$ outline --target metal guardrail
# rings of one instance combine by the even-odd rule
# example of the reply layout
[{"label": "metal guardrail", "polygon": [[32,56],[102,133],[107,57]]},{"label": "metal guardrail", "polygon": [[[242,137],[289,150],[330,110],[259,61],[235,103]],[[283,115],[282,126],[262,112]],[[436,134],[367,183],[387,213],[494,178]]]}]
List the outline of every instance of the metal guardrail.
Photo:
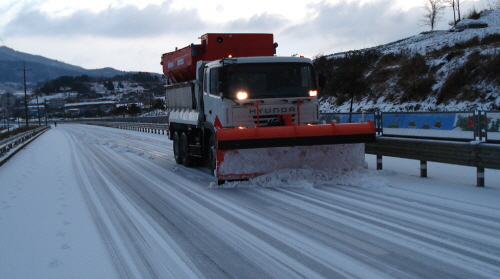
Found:
[{"label": "metal guardrail", "polygon": [[70,120],[64,120],[63,122],[83,123],[94,122],[118,122],[141,123],[149,123],[164,124],[168,123],[168,117],[166,116],[148,116],[144,117],[115,117],[93,118],[81,118]]},{"label": "metal guardrail", "polygon": [[365,153],[370,154],[377,155],[377,169],[382,169],[382,156],[386,156],[420,160],[421,177],[427,177],[427,161],[477,167],[477,186],[482,187],[485,179],[484,168],[495,169],[500,169],[500,145],[487,143],[478,141],[464,142],[454,141],[432,140],[401,138],[378,136],[376,142],[365,144]]},{"label": "metal guardrail", "polygon": [[[419,135],[399,135],[393,131],[387,131],[388,127],[384,128],[383,124],[384,114],[390,115],[402,113],[386,113],[354,114],[349,117],[353,123],[362,118],[375,120],[379,135],[375,143],[366,143],[364,153],[377,155],[377,169],[382,169],[382,157],[387,156],[410,159],[420,160],[421,177],[427,177],[427,161],[475,167],[477,168],[477,186],[484,187],[484,168],[500,169],[500,146],[493,136],[489,136],[488,131],[493,132],[489,135],[499,135],[494,129],[497,120],[500,124],[500,111],[493,112],[455,112],[457,119],[467,117],[467,124],[472,127],[465,127],[466,135],[462,134],[450,137],[444,130],[444,135],[428,135],[428,129],[412,130],[416,132],[424,132]],[[78,121],[83,123],[152,133],[165,134],[168,129],[166,118],[157,120],[166,122],[160,123],[149,123],[131,122],[137,119],[131,120],[119,121],[120,119],[101,121]],[[343,124],[347,114],[321,114],[319,120],[324,122],[335,121]],[[417,115],[425,113],[406,113],[406,115]],[[453,125],[457,124],[455,118]],[[385,128],[387,135],[383,132]],[[144,118],[139,118],[144,122]],[[479,137],[479,141],[474,140]],[[436,128],[435,132],[439,132]]]},{"label": "metal guardrail", "polygon": [[78,123],[93,125],[103,126],[136,131],[160,134],[165,135],[168,130],[168,124],[152,123],[148,123],[126,122],[112,122],[108,121],[104,122],[100,121],[79,121]]},{"label": "metal guardrail", "polygon": [[18,145],[23,143],[39,133],[46,130],[50,128],[50,126],[41,126],[41,127],[19,134],[10,137],[1,141],[0,142],[0,157],[2,157],[6,155],[10,150]]}]

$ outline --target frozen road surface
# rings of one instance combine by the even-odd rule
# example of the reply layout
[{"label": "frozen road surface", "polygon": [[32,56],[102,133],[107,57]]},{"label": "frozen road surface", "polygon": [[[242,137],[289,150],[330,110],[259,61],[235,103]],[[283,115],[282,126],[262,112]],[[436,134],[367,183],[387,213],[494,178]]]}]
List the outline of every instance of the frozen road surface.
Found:
[{"label": "frozen road surface", "polygon": [[500,175],[498,171],[486,170],[486,188],[475,187],[475,169],[441,164],[429,164],[429,178],[420,178],[416,161],[384,158],[384,171],[374,171],[374,157],[366,156],[370,168],[329,174],[311,173],[305,170],[291,170],[254,181],[228,184],[223,189],[212,185],[215,179],[204,168],[188,169],[174,163],[170,141],[165,136],[93,126],[62,124],[42,135],[0,168],[0,278],[321,278],[500,278]]}]

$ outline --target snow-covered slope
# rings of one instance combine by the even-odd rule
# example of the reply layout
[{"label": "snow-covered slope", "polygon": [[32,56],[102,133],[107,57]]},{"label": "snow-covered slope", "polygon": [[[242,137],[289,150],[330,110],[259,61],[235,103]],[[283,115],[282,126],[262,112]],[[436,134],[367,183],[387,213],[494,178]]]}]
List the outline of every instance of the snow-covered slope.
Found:
[{"label": "snow-covered slope", "polygon": [[[391,70],[392,76],[386,79],[382,87],[386,89],[376,98],[367,96],[361,101],[355,101],[353,107],[354,111],[377,109],[384,111],[456,111],[477,109],[482,110],[490,110],[500,108],[500,85],[497,78],[496,82],[480,77],[466,85],[466,92],[473,92],[472,97],[468,96],[463,97],[465,93],[456,92],[460,98],[439,102],[439,94],[443,85],[455,71],[461,70],[470,59],[472,54],[477,53],[483,57],[494,57],[500,53],[500,41],[487,44],[470,44],[476,37],[478,42],[487,37],[500,33],[500,10],[482,12],[478,22],[489,24],[486,28],[474,28],[466,29],[460,32],[453,32],[446,30],[431,32],[427,32],[395,42],[361,51],[378,50],[382,55],[406,55],[410,57],[418,54],[423,56],[430,70],[428,74],[434,81],[432,88],[433,93],[423,100],[415,101],[402,101],[398,97],[404,94],[397,85],[400,65],[388,65],[385,70]],[[340,105],[335,104],[336,98],[325,98],[319,109],[324,112],[349,112],[350,102],[346,102]],[[332,59],[345,56],[349,53],[339,53],[328,57]],[[473,24],[474,20],[467,19],[461,23]],[[374,71],[365,73],[368,79]],[[390,93],[397,98],[386,98]],[[376,86],[372,83],[372,90]]]},{"label": "snow-covered slope", "polygon": [[[434,32],[425,32],[421,34],[395,42],[377,47],[380,50],[385,53],[390,53],[399,52],[403,49],[410,50],[424,55],[434,50],[442,48],[444,46],[452,46],[457,43],[469,40],[476,36],[481,39],[490,34],[500,34],[500,10],[496,10],[492,11],[487,11],[482,13],[479,21],[489,24],[487,28],[467,29],[461,32],[451,32],[447,30],[443,30]],[[469,22],[474,21],[469,19],[465,19],[460,22]]]}]

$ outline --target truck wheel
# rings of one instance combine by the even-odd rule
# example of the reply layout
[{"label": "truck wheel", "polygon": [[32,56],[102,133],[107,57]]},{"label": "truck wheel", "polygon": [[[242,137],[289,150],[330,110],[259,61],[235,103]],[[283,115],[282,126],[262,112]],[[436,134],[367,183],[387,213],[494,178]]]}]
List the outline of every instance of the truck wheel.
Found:
[{"label": "truck wheel", "polygon": [[189,167],[193,166],[193,160],[189,153],[189,144],[188,139],[185,133],[182,133],[180,140],[180,151],[182,163],[184,166]]},{"label": "truck wheel", "polygon": [[216,169],[216,155],[215,136],[213,135],[211,135],[209,139],[208,146],[209,148],[207,156],[208,162],[208,166],[211,172],[215,177],[216,175],[215,171]]},{"label": "truck wheel", "polygon": [[173,148],[175,161],[177,164],[181,164],[182,162],[182,160],[180,150],[180,138],[178,133],[176,132],[175,131],[173,138]]}]

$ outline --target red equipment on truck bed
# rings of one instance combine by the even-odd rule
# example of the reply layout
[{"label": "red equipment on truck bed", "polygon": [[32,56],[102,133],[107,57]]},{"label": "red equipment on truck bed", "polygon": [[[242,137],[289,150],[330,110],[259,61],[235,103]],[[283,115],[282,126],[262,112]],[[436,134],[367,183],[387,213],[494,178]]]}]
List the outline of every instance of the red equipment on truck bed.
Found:
[{"label": "red equipment on truck bed", "polygon": [[208,33],[201,36],[201,44],[195,44],[163,54],[161,64],[163,67],[163,73],[175,83],[185,82],[196,79],[196,65],[197,61],[212,61],[224,58],[233,57],[273,56],[276,52],[275,51],[277,44],[273,42],[273,34],[251,33],[235,33],[231,34],[225,33]]}]

